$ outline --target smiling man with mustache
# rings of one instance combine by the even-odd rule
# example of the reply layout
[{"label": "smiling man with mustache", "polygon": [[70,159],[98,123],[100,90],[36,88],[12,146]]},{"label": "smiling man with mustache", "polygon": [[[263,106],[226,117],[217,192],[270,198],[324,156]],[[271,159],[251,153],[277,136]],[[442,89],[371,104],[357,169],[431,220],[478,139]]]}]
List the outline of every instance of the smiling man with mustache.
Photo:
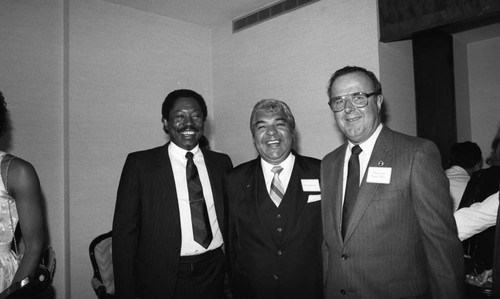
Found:
[{"label": "smiling man with mustache", "polygon": [[116,291],[115,298],[128,298],[219,299],[225,297],[224,288],[225,270],[223,253],[221,248],[223,244],[222,234],[224,219],[222,182],[224,173],[233,167],[231,161],[227,155],[200,148],[199,143],[204,131],[204,125],[207,115],[207,107],[202,96],[191,90],[181,89],[169,93],[162,104],[162,121],[165,132],[169,135],[171,141],[163,146],[130,154],[125,163],[119,185],[113,224],[113,263]]},{"label": "smiling man with mustache", "polygon": [[254,160],[241,164],[226,175],[225,182],[228,217],[226,244],[230,268],[229,276],[233,294],[235,299],[308,298],[322,298],[321,245],[322,240],[321,231],[320,190],[319,180],[320,170],[320,160],[302,156],[291,150],[295,139],[295,120],[288,106],[280,100],[267,99],[258,102],[251,113],[250,126],[254,144],[260,156]]}]

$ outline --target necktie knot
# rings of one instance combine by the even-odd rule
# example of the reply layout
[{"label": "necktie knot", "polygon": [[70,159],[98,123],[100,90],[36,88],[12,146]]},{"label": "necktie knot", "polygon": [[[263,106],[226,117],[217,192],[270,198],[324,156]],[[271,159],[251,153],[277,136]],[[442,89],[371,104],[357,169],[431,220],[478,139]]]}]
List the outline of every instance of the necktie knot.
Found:
[{"label": "necktie knot", "polygon": [[358,156],[362,151],[361,147],[358,145],[354,145],[356,146],[352,147],[351,151],[352,155],[354,155]]},{"label": "necktie knot", "polygon": [[277,165],[275,166],[270,170],[274,173],[279,175],[280,173],[283,169],[281,166]]},{"label": "necktie knot", "polygon": [[193,153],[188,151],[188,153],[187,151],[185,157],[189,160],[193,160],[194,155]]}]

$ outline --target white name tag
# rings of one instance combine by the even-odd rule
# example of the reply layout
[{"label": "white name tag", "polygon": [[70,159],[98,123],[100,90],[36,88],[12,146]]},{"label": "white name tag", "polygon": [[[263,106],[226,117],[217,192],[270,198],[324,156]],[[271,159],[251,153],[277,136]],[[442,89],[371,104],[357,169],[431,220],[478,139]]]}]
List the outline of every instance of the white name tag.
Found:
[{"label": "white name tag", "polygon": [[302,179],[301,182],[303,191],[306,192],[320,192],[320,188],[319,181],[318,179]]},{"label": "white name tag", "polygon": [[308,200],[307,203],[311,203],[313,202],[320,201],[321,199],[321,195],[319,194],[312,194],[308,196]]},{"label": "white name tag", "polygon": [[391,167],[369,167],[366,182],[371,183],[390,184],[392,169]]}]

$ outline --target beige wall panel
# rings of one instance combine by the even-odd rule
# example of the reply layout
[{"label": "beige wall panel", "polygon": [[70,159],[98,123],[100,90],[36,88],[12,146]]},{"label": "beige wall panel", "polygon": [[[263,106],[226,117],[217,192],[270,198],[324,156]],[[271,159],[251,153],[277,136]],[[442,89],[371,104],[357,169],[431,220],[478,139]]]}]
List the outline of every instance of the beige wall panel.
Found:
[{"label": "beige wall panel", "polygon": [[500,37],[496,37],[467,44],[469,79],[470,105],[471,133],[471,137],[472,141],[478,143],[483,153],[485,159],[490,153],[491,143],[500,125],[500,97],[498,91],[500,79]]},{"label": "beige wall panel", "polygon": [[349,1],[323,0],[233,34],[229,25],[219,27],[213,31],[214,75],[215,146],[232,157],[234,163],[238,164],[256,157],[249,128],[249,117],[254,104],[259,100],[265,98],[275,98],[286,101],[292,109],[297,123],[299,154],[321,158],[343,142],[327,104],[328,98],[326,92],[328,80],[335,70],[346,65],[361,65],[379,74],[378,41],[376,1]]},{"label": "beige wall panel", "polygon": [[88,254],[89,243],[94,237],[111,229],[118,181],[127,153],[162,145],[166,141],[161,122],[161,105],[167,93],[177,88],[191,88],[204,95],[211,108],[211,54],[210,31],[205,28],[97,0],[70,1],[69,64],[69,148],[71,243],[71,298],[94,298],[89,281],[92,275]]},{"label": "beige wall panel", "polygon": [[38,1],[34,0],[21,0],[17,1],[0,1],[0,90],[4,93],[12,122],[12,134],[4,136],[0,142],[1,148],[32,163],[36,169],[40,179],[46,212],[49,234],[49,242],[57,252],[58,266],[54,282],[55,291],[58,298],[65,298],[65,282],[66,272],[64,238],[65,227],[64,218],[66,206],[64,197],[63,118],[63,0]]}]

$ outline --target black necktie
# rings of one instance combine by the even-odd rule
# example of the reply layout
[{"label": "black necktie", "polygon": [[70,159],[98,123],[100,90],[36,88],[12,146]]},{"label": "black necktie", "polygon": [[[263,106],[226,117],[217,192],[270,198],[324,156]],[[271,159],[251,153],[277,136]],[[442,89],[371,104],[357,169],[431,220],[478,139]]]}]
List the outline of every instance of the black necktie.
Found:
[{"label": "black necktie", "polygon": [[341,226],[342,237],[344,237],[347,229],[348,222],[356,201],[359,189],[360,177],[360,170],[359,159],[358,155],[363,151],[358,144],[352,148],[351,156],[348,163],[348,171],[346,187],[344,199],[342,221],[342,228]]},{"label": "black necktie", "polygon": [[208,248],[213,238],[210,224],[208,214],[206,203],[203,195],[203,191],[197,168],[193,160],[193,153],[187,151],[186,155],[187,161],[186,170],[186,174],[189,197],[193,231],[194,240],[205,248]]}]

